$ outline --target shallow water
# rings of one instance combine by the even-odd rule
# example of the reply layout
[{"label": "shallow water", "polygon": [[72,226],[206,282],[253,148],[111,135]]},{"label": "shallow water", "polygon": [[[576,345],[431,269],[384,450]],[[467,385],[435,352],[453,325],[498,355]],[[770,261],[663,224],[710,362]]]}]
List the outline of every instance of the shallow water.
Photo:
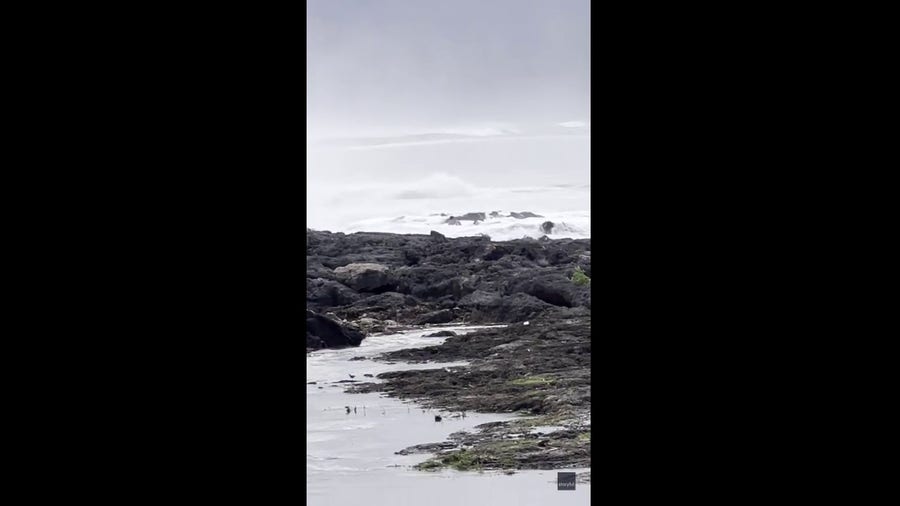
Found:
[{"label": "shallow water", "polygon": [[[512,475],[493,472],[420,472],[409,467],[430,458],[428,454],[402,456],[393,453],[412,445],[444,441],[450,433],[463,430],[472,431],[474,426],[482,423],[512,419],[513,415],[466,413],[465,419],[450,413],[424,409],[415,404],[385,397],[378,394],[347,394],[343,392],[348,384],[332,382],[353,378],[358,381],[379,381],[363,376],[387,371],[458,366],[466,362],[417,364],[375,362],[368,360],[350,361],[355,357],[370,357],[387,351],[442,343],[445,338],[425,338],[424,334],[435,332],[435,327],[396,334],[367,337],[359,348],[318,351],[307,356],[307,382],[317,382],[307,387],[307,498],[311,505],[338,505],[393,506],[411,504],[432,506],[470,504],[513,505],[586,504],[590,494],[590,484],[578,483],[575,491],[557,491],[556,486],[556,471],[520,471]],[[452,327],[458,334],[481,327]],[[440,413],[442,422],[434,422],[434,415]]]}]

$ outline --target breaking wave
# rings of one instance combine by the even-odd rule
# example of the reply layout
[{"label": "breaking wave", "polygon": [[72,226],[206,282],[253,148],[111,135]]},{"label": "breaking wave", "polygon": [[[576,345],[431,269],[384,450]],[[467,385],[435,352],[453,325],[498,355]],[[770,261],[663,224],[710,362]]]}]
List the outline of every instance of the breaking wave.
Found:
[{"label": "breaking wave", "polygon": [[[384,232],[404,234],[428,234],[431,230],[436,231],[448,237],[457,237],[487,235],[493,240],[500,241],[518,239],[525,237],[538,238],[545,236],[552,238],[568,238],[581,239],[590,238],[590,212],[535,213],[540,217],[517,218],[510,216],[510,212],[500,211],[491,217],[491,211],[485,211],[485,221],[459,220],[459,225],[450,223],[451,216],[460,216],[464,214],[438,213],[427,215],[374,218],[354,222],[348,226],[346,232]],[[548,235],[542,228],[542,224],[548,221],[553,222],[553,227]]]}]

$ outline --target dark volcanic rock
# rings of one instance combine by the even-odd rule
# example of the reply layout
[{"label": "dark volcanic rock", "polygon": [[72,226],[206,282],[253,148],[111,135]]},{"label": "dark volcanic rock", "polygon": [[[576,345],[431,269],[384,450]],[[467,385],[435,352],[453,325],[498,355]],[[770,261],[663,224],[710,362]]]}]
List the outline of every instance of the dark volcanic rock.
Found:
[{"label": "dark volcanic rock", "polygon": [[527,211],[519,213],[517,212],[511,212],[510,217],[516,218],[517,219],[521,219],[537,217],[537,218],[544,217]]},{"label": "dark volcanic rock", "polygon": [[394,453],[398,455],[404,455],[428,453],[436,453],[442,450],[452,449],[456,447],[456,443],[448,442],[415,445]]},{"label": "dark volcanic rock", "polygon": [[425,361],[448,362],[466,360],[474,361],[471,366],[465,368],[392,371],[377,375],[386,383],[377,384],[375,389],[406,399],[430,399],[429,406],[454,411],[489,411],[496,412],[526,410],[536,414],[556,413],[590,406],[591,327],[589,316],[564,321],[539,319],[527,326],[517,324],[503,328],[493,328],[449,338],[441,345],[415,349],[406,349],[384,354],[379,360]]},{"label": "dark volcanic rock", "polygon": [[307,348],[331,348],[351,346],[358,346],[365,337],[361,332],[343,325],[338,322],[320,314],[307,310],[306,314],[307,334]]},{"label": "dark volcanic rock", "polygon": [[[397,289],[400,293],[409,294],[423,300],[435,300],[447,296],[451,296],[456,299],[474,291],[473,281],[470,277],[460,276],[460,269],[449,266],[437,265],[423,265],[403,268],[396,270],[397,282]],[[468,252],[454,252],[464,254],[469,258]]]},{"label": "dark volcanic rock", "polygon": [[437,311],[425,314],[416,319],[415,325],[449,323],[454,319],[453,311],[449,309],[444,309]]},{"label": "dark volcanic rock", "polygon": [[550,221],[545,222],[541,224],[541,229],[545,234],[549,234],[551,233],[554,226],[554,223]]},{"label": "dark volcanic rock", "polygon": [[430,334],[424,335],[424,337],[452,337],[458,335],[454,332],[445,330],[446,331],[440,331]]},{"label": "dark volcanic rock", "polygon": [[482,291],[478,291],[460,300],[459,307],[470,311],[469,321],[476,323],[502,323],[517,322],[531,319],[552,306],[536,297],[522,293],[518,293],[508,296]]},{"label": "dark volcanic rock", "polygon": [[306,334],[306,345],[307,351],[312,350],[319,349],[324,347],[321,339],[316,336],[312,335],[307,331]]},{"label": "dark volcanic rock", "polygon": [[325,267],[321,262],[311,261],[307,261],[307,279],[319,279],[334,280],[335,278],[332,269]]},{"label": "dark volcanic rock", "polygon": [[484,212],[471,212],[460,216],[450,217],[453,219],[460,221],[485,221],[486,217]]},{"label": "dark volcanic rock", "polygon": [[406,261],[406,265],[410,266],[418,264],[421,260],[422,256],[420,252],[414,249],[406,249],[402,252]]},{"label": "dark volcanic rock", "polygon": [[484,236],[448,238],[436,232],[428,235],[407,235],[376,233],[333,234],[327,232],[307,231],[307,306],[319,313],[333,312],[339,318],[352,321],[367,317],[403,325],[412,324],[429,313],[441,310],[453,310],[453,321],[461,319],[480,323],[525,321],[541,312],[556,308],[590,308],[590,290],[577,287],[569,280],[577,265],[590,277],[590,240],[554,239],[529,239],[495,242]]},{"label": "dark volcanic rock", "polygon": [[336,309],[335,313],[345,319],[353,320],[366,317],[375,318],[381,320],[410,321],[423,312],[431,310],[430,306],[419,308],[420,301],[416,297],[395,292],[385,292],[364,298],[351,305]]},{"label": "dark volcanic rock", "polygon": [[313,305],[329,307],[351,304],[361,298],[359,294],[345,285],[335,281],[319,278],[307,280],[307,301]]},{"label": "dark volcanic rock", "polygon": [[[429,334],[443,339],[443,344],[385,354],[373,360],[420,362],[469,362],[467,367],[392,371],[377,375],[379,382],[347,381],[329,386],[353,392],[376,392],[416,401],[440,410],[444,420],[465,416],[465,411],[526,413],[538,417],[482,427],[479,433],[450,435],[451,442],[407,448],[407,452],[442,452],[422,465],[463,469],[475,462],[480,468],[537,469],[590,467],[590,317],[590,286],[576,285],[571,278],[578,266],[590,277],[591,241],[543,238],[495,242],[485,237],[446,238],[440,234],[404,235],[375,233],[335,234],[307,230],[307,303],[317,311],[307,313],[307,351],[322,347],[360,344],[363,335],[354,327],[396,329],[413,323],[430,324],[464,321],[468,323],[509,323],[504,329],[496,327],[454,336],[449,329]],[[533,426],[557,426],[563,429],[544,434],[529,429]],[[352,264],[378,264],[374,269]],[[531,213],[518,213],[523,218],[536,217]]]},{"label": "dark volcanic rock", "polygon": [[541,273],[511,282],[507,288],[507,294],[522,293],[533,296],[549,304],[557,306],[571,307],[581,305],[585,302],[589,305],[590,287],[577,285],[562,271]]},{"label": "dark volcanic rock", "polygon": [[[487,329],[447,339],[442,345],[395,351],[383,355],[377,360],[400,360],[414,362],[430,362],[471,361],[471,366],[420,370],[391,371],[377,375],[383,382],[354,385],[349,392],[380,392],[392,397],[413,400],[429,408],[463,415],[467,411],[490,412],[519,412],[533,417],[481,424],[474,433],[458,432],[451,434],[446,442],[416,445],[402,450],[406,454],[422,452],[439,453],[436,457],[419,465],[419,469],[450,467],[460,470],[479,469],[549,469],[571,467],[590,467],[591,357],[591,338],[590,319],[588,315],[569,319],[542,318],[529,324]],[[560,430],[534,430],[541,426],[555,426]]]}]

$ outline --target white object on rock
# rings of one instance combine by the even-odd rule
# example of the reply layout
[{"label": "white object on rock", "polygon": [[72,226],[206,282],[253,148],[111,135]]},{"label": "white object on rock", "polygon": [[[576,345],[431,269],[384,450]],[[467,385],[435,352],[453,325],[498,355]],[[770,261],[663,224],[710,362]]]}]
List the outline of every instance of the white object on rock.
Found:
[{"label": "white object on rock", "polygon": [[526,326],[530,324],[530,322],[528,321],[526,321],[522,324]]}]

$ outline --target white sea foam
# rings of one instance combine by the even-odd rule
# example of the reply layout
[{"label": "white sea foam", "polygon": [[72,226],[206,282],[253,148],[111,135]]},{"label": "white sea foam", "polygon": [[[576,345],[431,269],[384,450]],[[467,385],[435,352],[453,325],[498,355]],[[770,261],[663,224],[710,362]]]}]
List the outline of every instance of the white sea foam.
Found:
[{"label": "white sea foam", "polygon": [[[349,182],[341,186],[327,187],[320,185],[317,192],[309,194],[311,221],[307,224],[310,228],[335,232],[383,232],[407,234],[428,234],[432,229],[450,237],[471,236],[485,234],[496,240],[507,240],[528,237],[538,238],[545,235],[540,225],[547,221],[553,222],[554,226],[549,236],[553,238],[589,238],[591,233],[590,212],[590,183],[578,183],[535,184],[503,187],[478,185],[470,180],[442,173],[435,173],[420,179],[390,182]],[[460,216],[472,212],[483,212],[487,219],[476,224],[472,221],[462,221],[460,225],[450,225],[447,220],[452,216]],[[541,216],[536,218],[517,219],[509,216],[511,211],[520,212],[528,211]],[[489,216],[493,212],[499,212],[499,216]]]},{"label": "white sea foam", "polygon": [[[461,221],[459,226],[447,223],[452,213],[410,216],[372,218],[355,222],[346,227],[346,232],[385,232],[407,234],[427,234],[434,230],[448,237],[458,237],[484,235],[499,241],[517,239],[524,237],[539,238],[546,235],[551,238],[590,238],[590,212],[566,212],[544,213],[536,212],[542,217],[518,219],[509,216],[509,212],[501,212],[499,217],[490,217],[490,210],[472,210],[472,212],[485,212],[486,220],[476,224],[472,221]],[[541,228],[541,224],[547,221],[555,223],[550,234],[545,234]],[[456,213],[457,216],[465,213]]]},{"label": "white sea foam", "polygon": [[[337,232],[372,231],[403,233],[426,233],[435,230],[449,236],[486,234],[497,240],[542,236],[540,224],[548,220],[555,224],[551,237],[590,237],[590,122],[578,120],[555,125],[526,126],[502,123],[463,125],[377,138],[344,139],[335,145],[310,144],[308,152],[307,228]],[[476,225],[469,222],[454,227],[431,215],[459,215],[472,212],[500,211],[532,211],[543,216],[541,220],[487,220]]]}]

